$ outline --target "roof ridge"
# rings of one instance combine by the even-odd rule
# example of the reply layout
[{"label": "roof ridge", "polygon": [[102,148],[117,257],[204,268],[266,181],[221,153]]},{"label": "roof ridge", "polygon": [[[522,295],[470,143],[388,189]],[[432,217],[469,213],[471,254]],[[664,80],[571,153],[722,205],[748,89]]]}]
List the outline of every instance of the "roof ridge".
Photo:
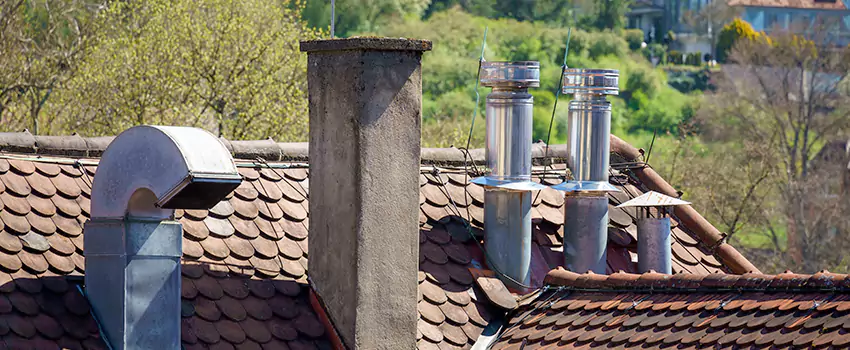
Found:
[{"label": "roof ridge", "polygon": [[[22,132],[0,132],[0,152],[7,152],[37,155],[52,155],[86,157],[100,157],[115,136],[83,137],[75,133],[71,135],[61,136],[35,135],[26,130]],[[236,159],[247,159],[251,160],[260,159],[267,161],[307,161],[309,156],[308,143],[304,142],[277,142],[271,138],[263,140],[229,140],[221,138],[226,147]],[[463,165],[465,160],[465,152],[453,146],[445,148],[421,148],[421,155],[422,164],[431,165]],[[535,165],[544,165],[544,155],[555,162],[566,162],[566,145],[553,145],[547,152],[545,143],[541,141],[532,146],[532,155]],[[474,163],[480,165],[485,162],[485,149],[473,149],[468,153]]]},{"label": "roof ridge", "polygon": [[641,274],[637,274],[620,271],[610,275],[595,274],[591,272],[581,274],[564,269],[560,267],[549,272],[543,282],[548,285],[566,287],[571,289],[603,291],[641,290],[662,291],[712,290],[786,291],[812,291],[835,290],[850,290],[850,279],[847,274],[837,274],[824,270],[814,274],[798,274],[788,271],[775,275],[769,275],[757,273],[747,273],[740,275],[717,273],[701,275],[691,273],[663,274],[652,271]]}]

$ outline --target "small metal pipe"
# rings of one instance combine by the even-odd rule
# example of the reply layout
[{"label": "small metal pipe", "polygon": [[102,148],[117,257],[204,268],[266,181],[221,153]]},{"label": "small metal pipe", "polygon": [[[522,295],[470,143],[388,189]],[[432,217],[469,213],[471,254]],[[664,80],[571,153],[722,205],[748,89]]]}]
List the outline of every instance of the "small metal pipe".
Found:
[{"label": "small metal pipe", "polygon": [[607,250],[608,204],[608,196],[588,196],[566,195],[565,202],[564,246],[565,265],[568,270],[579,273],[591,271],[597,274],[605,274],[607,267]]},{"label": "small metal pipe", "polygon": [[637,224],[638,246],[638,269],[641,274],[653,270],[659,273],[668,274],[672,274],[671,237],[671,222],[669,217],[654,218],[648,217],[638,220]]},{"label": "small metal pipe", "polygon": [[500,279],[513,290],[525,291],[530,281],[531,242],[531,190],[544,187],[531,181],[531,164],[533,98],[527,88],[539,86],[539,62],[521,62],[486,62],[482,65],[481,78],[482,85],[492,87],[492,92],[486,97],[486,145],[487,175],[472,181],[485,187],[485,249],[492,268],[500,273]]}]

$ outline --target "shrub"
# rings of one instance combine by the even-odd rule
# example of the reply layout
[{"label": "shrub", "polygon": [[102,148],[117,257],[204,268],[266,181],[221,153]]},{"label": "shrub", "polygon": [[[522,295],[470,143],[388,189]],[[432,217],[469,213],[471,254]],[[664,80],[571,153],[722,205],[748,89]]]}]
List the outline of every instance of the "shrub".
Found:
[{"label": "shrub", "polygon": [[623,36],[628,44],[630,50],[635,51],[641,49],[641,47],[645,37],[643,31],[640,29],[627,29],[623,31]]}]

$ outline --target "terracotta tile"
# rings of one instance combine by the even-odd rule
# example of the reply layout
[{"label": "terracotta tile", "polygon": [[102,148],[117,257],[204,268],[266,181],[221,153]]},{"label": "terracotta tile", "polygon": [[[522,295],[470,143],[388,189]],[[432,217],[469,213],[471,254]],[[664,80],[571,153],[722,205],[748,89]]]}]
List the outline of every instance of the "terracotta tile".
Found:
[{"label": "terracotta tile", "polygon": [[293,340],[297,339],[298,335],[297,331],[294,327],[289,321],[277,320],[272,320],[266,323],[272,336],[278,339],[283,340]]},{"label": "terracotta tile", "polygon": [[223,259],[229,255],[230,251],[228,247],[225,243],[221,238],[213,237],[208,237],[200,242],[201,246],[203,247],[205,252],[211,257],[217,259]]},{"label": "terracotta tile", "polygon": [[50,197],[56,194],[57,190],[50,178],[46,176],[39,173],[34,173],[26,177],[27,182],[30,184],[31,189],[34,194],[37,194],[43,197]]},{"label": "terracotta tile", "polygon": [[286,236],[297,241],[301,241],[307,238],[308,231],[305,225],[306,221],[301,223],[297,222],[294,222],[287,220],[280,221],[281,229],[285,232]]},{"label": "terracotta tile", "polygon": [[220,334],[223,339],[231,343],[240,343],[246,340],[246,334],[238,323],[226,319],[222,319],[214,323],[216,329]]},{"label": "terracotta tile", "polygon": [[[58,230],[65,235],[71,237],[76,237],[81,235],[83,230],[80,224],[76,220],[68,218],[62,215],[53,215],[52,219],[56,225]],[[1,214],[0,218],[2,218]]]},{"label": "terracotta tile", "polygon": [[475,279],[477,285],[482,290],[484,294],[495,306],[508,310],[516,308],[517,304],[516,300],[501,281],[496,278],[481,276]]},{"label": "terracotta tile", "polygon": [[273,315],[272,310],[269,305],[265,300],[254,297],[248,297],[242,300],[242,305],[247,311],[249,316],[261,321],[265,321],[271,319]]},{"label": "terracotta tile", "polygon": [[278,185],[282,193],[284,199],[294,202],[301,202],[307,199],[307,191],[297,182],[288,180],[280,183]]},{"label": "terracotta tile", "polygon": [[257,343],[266,343],[272,340],[272,335],[268,329],[265,323],[249,318],[248,318],[240,322],[240,325],[248,338],[250,338],[245,343],[254,343],[250,341],[252,340]]},{"label": "terracotta tile", "polygon": [[254,187],[257,191],[260,199],[265,201],[272,202],[276,202],[282,199],[283,195],[280,188],[276,183],[263,179],[261,180],[252,182]]},{"label": "terracotta tile", "polygon": [[296,203],[285,201],[280,202],[276,203],[272,202],[267,202],[262,200],[258,200],[254,202],[257,207],[260,218],[267,220],[273,221],[277,221],[284,217],[284,213],[282,208],[283,203],[291,203],[294,205],[299,205]]},{"label": "terracotta tile", "polygon": [[69,274],[75,270],[75,266],[74,262],[70,258],[62,256],[57,255],[51,251],[47,251],[43,253],[43,255],[49,266],[59,273],[65,274]]},{"label": "terracotta tile", "polygon": [[[61,196],[55,196],[50,198],[50,199],[58,212],[63,214],[67,217],[71,218],[75,218],[82,214],[82,210],[79,205],[76,201],[72,199],[68,199]],[[4,204],[6,201],[4,199]]]},{"label": "terracotta tile", "polygon": [[23,264],[23,268],[27,269],[28,271],[36,274],[43,273],[47,270],[49,266],[47,260],[41,254],[31,253],[25,250],[23,250],[17,254]]},{"label": "terracotta tile", "polygon": [[299,333],[303,334],[310,338],[318,338],[324,335],[325,329],[323,325],[312,313],[308,312],[300,312],[300,314],[295,321],[295,326]]},{"label": "terracotta tile", "polygon": [[22,197],[28,196],[31,192],[31,188],[25,177],[12,173],[8,173],[0,174],[0,181],[2,181],[5,186],[6,192],[10,192],[15,195]]},{"label": "terracotta tile", "polygon": [[307,211],[302,204],[286,201],[281,201],[277,203],[283,211],[284,216],[290,219],[297,221],[302,221],[307,218]]}]

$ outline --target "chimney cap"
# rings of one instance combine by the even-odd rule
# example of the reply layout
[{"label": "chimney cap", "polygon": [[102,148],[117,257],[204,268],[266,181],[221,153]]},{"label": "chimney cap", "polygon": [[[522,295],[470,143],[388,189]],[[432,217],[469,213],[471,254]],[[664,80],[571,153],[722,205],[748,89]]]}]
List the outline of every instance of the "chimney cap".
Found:
[{"label": "chimney cap", "polygon": [[481,68],[481,81],[482,85],[490,87],[511,87],[516,88],[539,87],[540,69],[539,61],[525,61],[503,62],[493,61],[495,62],[483,62]]},{"label": "chimney cap", "polygon": [[418,39],[396,38],[370,37],[353,37],[351,38],[329,39],[300,41],[300,51],[305,52],[333,51],[359,50],[364,51],[430,51],[432,48],[432,42],[428,40]]},{"label": "chimney cap", "polygon": [[632,207],[668,207],[686,205],[690,205],[691,203],[680,199],[669,196],[654,191],[650,191],[623,203],[617,206],[617,208]]},{"label": "chimney cap", "polygon": [[619,78],[619,71],[611,69],[595,69],[573,68],[568,68],[564,71],[562,92],[566,94],[580,94],[584,93],[602,95],[619,95],[619,90],[618,84]]}]

